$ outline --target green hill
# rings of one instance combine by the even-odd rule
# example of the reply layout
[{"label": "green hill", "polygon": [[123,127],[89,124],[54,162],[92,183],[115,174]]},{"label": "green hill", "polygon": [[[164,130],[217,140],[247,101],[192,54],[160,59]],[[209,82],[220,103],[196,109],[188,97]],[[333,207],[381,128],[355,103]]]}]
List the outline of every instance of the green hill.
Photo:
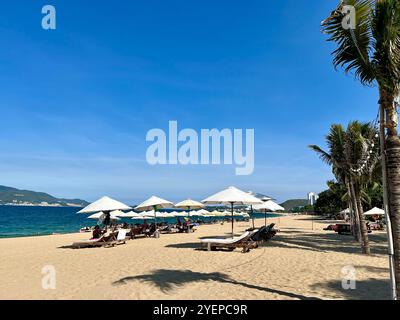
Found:
[{"label": "green hill", "polygon": [[291,199],[279,204],[283,207],[288,211],[294,208],[298,207],[302,207],[308,204],[308,200],[306,199]]},{"label": "green hill", "polygon": [[46,193],[26,190],[20,190],[12,187],[0,186],[0,205],[42,205],[65,206],[85,206],[89,203],[84,200],[78,199],[69,199],[57,198],[50,195]]}]

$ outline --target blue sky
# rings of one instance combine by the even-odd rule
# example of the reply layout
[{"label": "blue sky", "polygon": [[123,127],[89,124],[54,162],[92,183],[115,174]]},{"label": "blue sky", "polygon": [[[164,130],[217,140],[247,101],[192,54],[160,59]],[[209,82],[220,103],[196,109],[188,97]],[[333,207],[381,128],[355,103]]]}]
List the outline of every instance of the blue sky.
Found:
[{"label": "blue sky", "polygon": [[[0,102],[1,114],[0,139],[0,184],[46,192],[63,197],[80,197],[91,201],[105,194],[133,204],[155,194],[174,201],[189,197],[201,199],[229,185],[272,195],[281,201],[290,198],[305,198],[308,191],[318,192],[324,190],[326,180],[331,178],[330,170],[306,146],[310,144],[324,145],[324,136],[332,123],[344,123],[356,119],[367,121],[377,117],[377,89],[362,87],[353,77],[333,69],[330,54],[334,46],[326,42],[320,31],[320,23],[335,5],[336,1],[287,0],[283,1],[176,1],[121,1],[26,1],[19,0],[0,4],[0,36],[2,43],[0,54]],[[177,120],[179,128],[219,128],[255,128],[255,172],[249,176],[236,176],[234,166],[149,166],[144,156],[149,145],[145,140],[146,132],[153,128],[167,129],[169,120]],[[47,4],[55,5],[57,12],[57,30],[41,29],[41,7]]]}]

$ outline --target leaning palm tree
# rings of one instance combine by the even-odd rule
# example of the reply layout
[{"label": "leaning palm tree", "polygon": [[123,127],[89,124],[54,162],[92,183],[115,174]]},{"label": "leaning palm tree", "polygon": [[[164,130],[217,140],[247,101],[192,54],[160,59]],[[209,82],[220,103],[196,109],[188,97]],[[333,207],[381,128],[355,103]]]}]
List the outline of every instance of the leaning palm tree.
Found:
[{"label": "leaning palm tree", "polygon": [[349,124],[346,131],[341,125],[335,124],[331,126],[330,132],[326,137],[326,139],[329,151],[325,151],[321,148],[315,145],[311,145],[310,148],[319,154],[321,159],[332,167],[332,171],[337,181],[346,187],[352,213],[351,219],[355,236],[360,242],[363,253],[369,254],[370,252],[367,228],[364,220],[363,209],[363,199],[365,199],[365,189],[369,183],[377,165],[378,159],[376,152],[378,145],[376,139],[376,130],[371,124],[364,124],[354,121]]},{"label": "leaning palm tree", "polygon": [[[383,179],[383,187],[387,189],[387,196],[383,198],[386,203],[392,227],[394,254],[394,262],[397,294],[400,294],[400,139],[398,135],[398,119],[396,98],[400,92],[400,0],[343,0],[322,24],[323,30],[329,37],[328,41],[332,41],[337,44],[337,48],[333,53],[333,62],[335,67],[341,67],[347,72],[353,72],[363,85],[376,85],[379,92],[380,119],[381,127],[380,131]],[[354,17],[348,14],[353,8],[355,12]]]}]

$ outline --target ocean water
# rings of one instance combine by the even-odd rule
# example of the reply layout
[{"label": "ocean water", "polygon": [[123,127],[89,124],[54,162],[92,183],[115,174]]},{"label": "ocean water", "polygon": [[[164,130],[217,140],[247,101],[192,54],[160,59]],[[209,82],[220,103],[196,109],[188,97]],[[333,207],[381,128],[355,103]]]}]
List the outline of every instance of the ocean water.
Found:
[{"label": "ocean water", "polygon": [[[0,206],[0,238],[46,235],[57,233],[65,233],[78,232],[80,228],[87,226],[94,226],[97,222],[96,220],[88,219],[86,214],[76,214],[81,208],[69,207],[44,207],[22,206]],[[122,218],[120,222],[135,223],[140,221]],[[265,214],[255,213],[252,215],[256,218],[263,218]],[[162,219],[167,222],[176,222],[176,218]],[[277,216],[273,214],[267,214],[267,217]],[[209,220],[210,218],[206,218],[203,220]],[[217,218],[212,218],[214,220]]]}]

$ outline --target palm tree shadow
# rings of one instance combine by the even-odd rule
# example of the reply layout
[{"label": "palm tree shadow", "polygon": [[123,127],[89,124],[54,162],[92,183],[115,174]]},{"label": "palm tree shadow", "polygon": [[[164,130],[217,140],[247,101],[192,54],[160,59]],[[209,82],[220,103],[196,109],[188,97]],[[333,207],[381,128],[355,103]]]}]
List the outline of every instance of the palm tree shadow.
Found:
[{"label": "palm tree shadow", "polygon": [[316,290],[325,289],[329,289],[330,292],[335,292],[342,296],[347,300],[390,300],[390,284],[388,280],[379,279],[375,279],[371,278],[371,279],[360,281],[356,281],[356,287],[353,289],[343,289],[341,281],[327,281],[329,282],[315,284],[313,287]]},{"label": "palm tree shadow", "polygon": [[309,297],[293,293],[275,289],[267,288],[238,281],[223,273],[217,272],[206,273],[198,272],[194,272],[190,270],[174,270],[158,269],[160,270],[155,270],[148,274],[142,275],[125,277],[113,282],[113,285],[123,285],[133,281],[138,281],[152,284],[159,288],[162,292],[167,294],[174,289],[179,288],[189,283],[198,282],[216,281],[216,282],[236,285],[251,289],[262,291],[274,294],[278,294],[292,299],[309,300],[320,300],[316,297]]}]

